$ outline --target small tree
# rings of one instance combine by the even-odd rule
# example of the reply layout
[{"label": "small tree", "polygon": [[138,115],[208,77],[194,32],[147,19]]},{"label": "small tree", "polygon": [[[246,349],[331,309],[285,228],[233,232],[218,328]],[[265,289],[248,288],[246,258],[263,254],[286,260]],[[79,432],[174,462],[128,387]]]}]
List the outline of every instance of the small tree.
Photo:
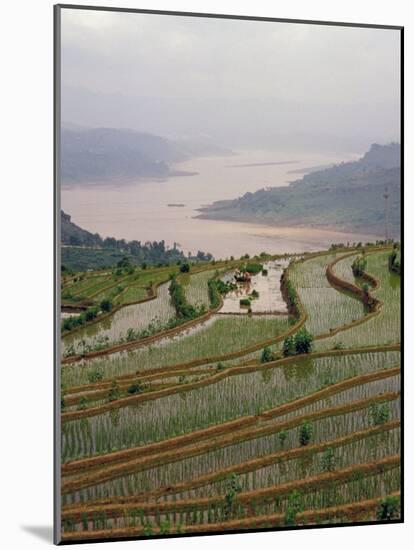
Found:
[{"label": "small tree", "polygon": [[367,261],[365,256],[364,254],[362,255],[357,257],[354,261],[351,266],[353,273],[355,277],[360,277],[365,271],[367,265]]},{"label": "small tree", "polygon": [[321,458],[321,467],[324,472],[331,472],[335,470],[336,460],[335,456],[334,451],[330,446],[323,454]]},{"label": "small tree", "polygon": [[287,431],[283,429],[283,430],[280,431],[278,435],[279,441],[282,447],[283,447],[285,442],[287,438]]},{"label": "small tree", "polygon": [[285,512],[285,525],[294,525],[296,521],[297,514],[303,510],[302,496],[300,492],[295,490],[288,496],[288,501]]},{"label": "small tree", "polygon": [[119,399],[120,395],[120,391],[119,386],[116,380],[113,380],[111,386],[111,387],[108,393],[108,401],[110,402]]},{"label": "small tree", "polygon": [[309,333],[305,327],[302,327],[298,332],[295,337],[295,346],[296,354],[310,353],[312,348],[313,336]]},{"label": "small tree", "polygon": [[87,376],[90,383],[94,383],[99,381],[103,379],[103,374],[102,370],[96,368],[88,372]]},{"label": "small tree", "polygon": [[129,386],[127,391],[128,391],[129,394],[134,394],[139,393],[143,391],[143,388],[141,384],[139,383],[135,383],[130,386]]},{"label": "small tree", "polygon": [[93,320],[97,316],[98,312],[98,309],[95,307],[91,307],[93,308],[90,308],[85,311],[85,315],[84,318],[86,322]]},{"label": "small tree", "polygon": [[283,354],[285,357],[294,355],[296,354],[295,337],[292,335],[287,337],[284,341],[283,346]]},{"label": "small tree", "polygon": [[102,311],[107,312],[111,311],[113,307],[113,303],[112,302],[109,298],[104,298],[100,303],[100,307]]},{"label": "small tree", "polygon": [[242,489],[239,483],[237,474],[232,473],[229,478],[227,484],[227,492],[225,496],[224,516],[227,518],[232,515],[234,502],[238,492]]},{"label": "small tree", "polygon": [[274,357],[274,355],[270,348],[271,347],[266,346],[263,350],[261,356],[261,362],[264,363],[273,361]]},{"label": "small tree", "polygon": [[313,434],[313,428],[312,424],[308,421],[304,421],[301,425],[299,431],[299,441],[301,446],[305,446],[309,444],[312,438]]},{"label": "small tree", "polygon": [[372,425],[380,425],[388,422],[390,415],[390,409],[388,403],[379,404],[374,402],[369,409],[369,413]]},{"label": "small tree", "polygon": [[86,397],[84,396],[82,396],[78,404],[77,410],[84,410],[86,409],[88,405],[88,401]]},{"label": "small tree", "polygon": [[377,520],[390,520],[399,517],[400,513],[400,500],[398,496],[388,496],[382,500],[377,510]]}]

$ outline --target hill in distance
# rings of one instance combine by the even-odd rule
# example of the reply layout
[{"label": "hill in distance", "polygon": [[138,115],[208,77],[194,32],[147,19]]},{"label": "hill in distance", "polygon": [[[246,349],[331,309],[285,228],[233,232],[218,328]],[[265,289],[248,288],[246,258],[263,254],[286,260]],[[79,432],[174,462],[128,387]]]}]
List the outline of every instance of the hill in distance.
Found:
[{"label": "hill in distance", "polygon": [[69,123],[63,123],[61,135],[61,176],[63,184],[68,185],[75,183],[96,182],[126,178],[149,178],[162,179],[178,175],[191,175],[195,173],[176,170],[174,164],[188,159],[195,156],[202,156],[210,154],[223,154],[232,153],[219,147],[205,139],[198,139],[174,141],[158,136],[127,129],[105,128],[85,128]]},{"label": "hill in distance", "polygon": [[279,226],[304,226],[380,235],[384,235],[385,213],[384,191],[386,187],[389,195],[389,214],[390,232],[394,238],[398,238],[400,233],[400,153],[400,145],[396,143],[384,145],[373,144],[367,153],[357,161],[343,163],[321,170],[315,171],[292,183],[288,186],[262,189],[254,193],[247,193],[238,199],[219,201],[200,209],[199,218],[248,222]]}]

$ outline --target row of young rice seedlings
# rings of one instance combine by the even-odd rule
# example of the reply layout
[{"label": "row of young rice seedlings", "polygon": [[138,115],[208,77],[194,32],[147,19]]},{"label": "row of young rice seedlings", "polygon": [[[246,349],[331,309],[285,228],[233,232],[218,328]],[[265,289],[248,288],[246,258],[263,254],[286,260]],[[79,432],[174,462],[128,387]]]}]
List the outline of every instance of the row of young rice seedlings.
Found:
[{"label": "row of young rice seedlings", "polygon": [[335,260],[344,254],[332,253],[319,256],[303,261],[295,262],[289,271],[289,277],[294,286],[299,290],[305,288],[330,288],[331,286],[326,277],[326,267]]},{"label": "row of young rice seedlings", "polygon": [[257,316],[253,317],[243,316],[212,316],[209,320],[171,338],[164,338],[150,345],[131,351],[124,352],[105,357],[62,367],[62,383],[67,387],[80,385],[88,382],[88,376],[91,370],[97,369],[102,372],[103,378],[108,379],[125,374],[141,373],[148,369],[189,362],[189,361],[239,351],[245,348],[280,335],[288,330],[289,323],[287,318],[278,316]]},{"label": "row of young rice seedlings", "polygon": [[345,390],[310,404],[298,410],[290,412],[277,418],[283,421],[288,420],[302,414],[310,414],[325,409],[345,405],[346,403],[370,398],[380,394],[389,392],[398,393],[401,388],[401,382],[399,374],[385,379],[374,381],[358,385]]},{"label": "row of young rice seedlings", "polygon": [[305,324],[305,326],[310,333],[314,335],[324,334],[330,331],[348,324],[365,316],[365,309],[362,302],[352,295],[343,293],[333,288],[324,288],[305,288],[299,289],[299,292],[303,306],[308,314],[308,318]]},{"label": "row of young rice seedlings", "polygon": [[94,340],[106,338],[111,342],[118,342],[122,337],[126,338],[129,328],[139,331],[146,329],[149,325],[153,324],[157,325],[166,323],[170,318],[175,316],[175,309],[171,302],[169,291],[169,282],[158,286],[158,293],[156,298],[152,300],[138,304],[123,307],[110,316],[103,319],[75,333],[64,338],[63,342],[65,349],[72,345],[76,352],[82,352],[84,347],[88,345],[93,346]]},{"label": "row of young rice seedlings", "polygon": [[[399,454],[400,450],[400,429],[390,431],[350,443],[346,445],[318,453],[308,453],[295,460],[284,461],[237,476],[237,482],[241,491],[251,491],[295,481],[301,480],[355,465],[378,461],[388,456]],[[198,498],[225,495],[228,490],[228,478],[219,482],[192,491],[193,498]]]},{"label": "row of young rice seedlings", "polygon": [[380,313],[366,322],[342,332],[332,337],[321,340],[315,341],[315,350],[321,350],[330,349],[336,346],[341,345],[345,347],[353,347],[386,344],[400,342],[401,338],[401,314],[400,291],[400,276],[389,271],[388,266],[388,259],[389,251],[367,255],[367,272],[379,279],[380,283],[380,287],[376,290],[371,292],[374,296],[383,302]]},{"label": "row of young rice seedlings", "polygon": [[[175,484],[192,480],[203,475],[214,473],[224,468],[230,468],[244,462],[274,453],[286,451],[299,446],[299,438],[300,430],[299,426],[284,430],[278,430],[279,418],[273,421],[275,427],[275,432],[269,435],[245,440],[229,446],[219,447],[203,454],[131,474],[73,492],[62,497],[62,505],[111,497],[130,496],[147,492],[163,487],[169,487]],[[332,440],[372,427],[374,424],[371,407],[368,406],[360,410],[327,417],[312,421],[312,435],[311,444],[317,444]],[[400,400],[388,401],[389,421],[400,419]],[[191,498],[194,490],[190,489],[179,494],[182,499]],[[160,500],[168,500],[172,497],[166,496]],[[87,437],[83,432],[80,437]]]},{"label": "row of young rice seedlings", "polygon": [[[129,397],[135,393],[158,391],[171,386],[180,386],[185,387],[185,385],[194,382],[198,382],[208,378],[222,368],[216,366],[213,373],[206,372],[205,369],[200,369],[181,375],[165,377],[154,380],[145,381],[141,383],[132,381],[127,384],[125,388],[121,388],[117,389],[117,399],[125,397]],[[88,394],[70,394],[74,396],[78,395],[79,401],[74,404],[65,404],[64,413],[79,410],[84,410],[90,406],[94,407],[108,403],[108,394],[114,390],[111,387],[105,391],[105,396],[96,397]]]},{"label": "row of young rice seedlings", "polygon": [[66,428],[62,433],[63,456],[68,460],[144,444],[179,435],[246,415],[253,415],[316,391],[322,388],[350,377],[383,369],[394,365],[392,353],[371,353],[373,354],[353,355],[301,360],[295,365],[280,366],[252,373],[228,377],[216,383],[193,390],[180,392],[166,397],[123,408],[116,413],[112,411],[87,419],[90,426],[88,445],[78,445],[78,439],[70,436],[71,432],[67,426],[75,425],[75,433],[79,430],[80,419],[65,423]]},{"label": "row of young rice seedlings", "polygon": [[91,298],[97,303],[99,304],[103,299],[108,298],[115,302],[117,301],[117,298],[121,291],[130,285],[139,284],[140,277],[140,273],[138,272],[128,275],[124,273],[115,274],[114,272],[111,277],[107,279],[106,283],[96,287],[94,291],[90,293]]},{"label": "row of young rice seedlings", "polygon": [[193,274],[189,273],[180,275],[179,280],[180,284],[182,284],[184,288],[186,298],[189,303],[194,306],[198,306],[205,305],[208,310],[210,303],[208,285],[208,281],[214,277],[216,270],[208,270]]},{"label": "row of young rice seedlings", "polygon": [[[98,303],[105,298],[112,296],[117,293],[117,288],[125,288],[132,285],[136,285],[145,286],[145,282],[147,274],[142,277],[142,272],[138,271],[129,275],[123,273],[115,274],[115,270],[105,286],[98,292],[93,295],[93,299]],[[154,274],[151,276],[155,277],[158,276]]]},{"label": "row of young rice seedlings", "polygon": [[128,287],[125,291],[120,294],[117,303],[124,304],[137,301],[143,300],[149,296],[148,288],[143,286],[134,285]]},{"label": "row of young rice seedlings", "polygon": [[[344,483],[338,483],[309,492],[293,491],[285,496],[278,496],[252,500],[247,505],[237,501],[237,493],[230,499],[224,496],[222,502],[209,505],[205,507],[190,506],[187,510],[145,513],[138,505],[136,509],[125,511],[124,515],[114,518],[108,517],[105,513],[95,514],[92,520],[86,514],[82,515],[80,523],[65,521],[62,526],[64,531],[72,531],[134,527],[144,527],[144,535],[152,535],[157,528],[163,534],[191,531],[191,526],[198,525],[220,523],[235,519],[250,518],[280,514],[284,516],[282,524],[289,525],[297,524],[297,513],[308,510],[317,511],[325,508],[338,506],[383,497],[400,490],[401,482],[401,474],[399,466],[384,472],[365,475],[355,474],[355,478]],[[228,485],[228,492],[239,482],[237,478],[233,483]],[[372,515],[372,519],[376,519],[376,510]],[[315,519],[314,524],[323,523]],[[178,500],[176,496],[173,500]]]},{"label": "row of young rice seedlings", "polygon": [[[127,289],[116,298],[117,303],[123,304],[140,300],[148,296],[148,292],[142,292],[151,287],[153,288],[164,283],[169,287],[169,278],[173,273],[177,273],[178,269],[176,266],[171,266],[167,269],[163,268],[158,271],[138,271],[125,279],[120,276],[120,286]],[[95,299],[99,301],[107,297],[107,291],[105,290],[95,296]],[[215,270],[209,270],[210,277],[214,275]],[[182,282],[181,277],[186,277],[182,275],[180,277],[180,282]]]},{"label": "row of young rice seedlings", "polygon": [[352,269],[352,264],[356,258],[360,256],[360,254],[356,254],[351,256],[346,257],[336,263],[333,268],[334,274],[343,280],[355,285],[355,278]]},{"label": "row of young rice seedlings", "polygon": [[297,291],[308,317],[305,326],[313,335],[321,334],[350,323],[364,316],[364,306],[361,301],[351,295],[340,292],[330,285],[326,277],[326,267],[337,257],[335,253],[295,264],[294,268],[290,270],[290,280]]},{"label": "row of young rice seedlings", "polygon": [[87,297],[88,295],[98,291],[100,289],[111,283],[111,274],[90,276],[79,274],[78,278],[79,277],[83,277],[82,279],[76,282],[69,283],[64,286],[63,292],[67,291],[76,296],[82,295]]}]

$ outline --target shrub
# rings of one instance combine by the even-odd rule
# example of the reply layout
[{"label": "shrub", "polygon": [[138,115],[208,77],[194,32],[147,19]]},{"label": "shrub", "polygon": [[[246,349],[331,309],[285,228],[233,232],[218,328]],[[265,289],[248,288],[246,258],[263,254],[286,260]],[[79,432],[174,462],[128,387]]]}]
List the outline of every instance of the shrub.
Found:
[{"label": "shrub", "polygon": [[225,496],[225,504],[223,512],[226,518],[232,515],[233,511],[234,501],[236,497],[238,492],[242,491],[242,488],[238,481],[238,477],[236,473],[232,473],[229,478],[227,484],[227,492]]},{"label": "shrub", "polygon": [[113,380],[112,383],[111,387],[108,393],[108,401],[111,402],[116,400],[119,399],[120,395],[120,391],[119,386],[116,380]]},{"label": "shrub", "polygon": [[287,504],[285,512],[285,525],[294,525],[296,520],[296,516],[299,512],[303,510],[302,496],[299,491],[295,490],[289,495]]},{"label": "shrub", "polygon": [[185,273],[189,272],[190,271],[190,267],[189,263],[184,263],[180,265],[180,272]]},{"label": "shrub", "polygon": [[312,348],[313,336],[309,333],[305,327],[302,327],[295,336],[295,349],[297,354],[310,353]]},{"label": "shrub", "polygon": [[103,379],[103,371],[97,368],[90,371],[89,371],[87,375],[89,383],[94,383],[99,381]]},{"label": "shrub", "polygon": [[133,268],[132,264],[131,259],[125,256],[117,263],[117,267],[123,269],[123,268],[128,269],[132,268],[132,272],[134,271]]},{"label": "shrub", "polygon": [[102,311],[107,312],[111,311],[113,307],[112,301],[110,299],[106,298],[102,300],[100,304],[100,307]]},{"label": "shrub", "polygon": [[247,307],[251,306],[250,305],[250,301],[249,298],[244,298],[240,299],[240,306]]},{"label": "shrub", "polygon": [[176,277],[172,276],[170,284],[169,291],[171,298],[177,313],[177,317],[184,319],[192,319],[196,317],[199,313],[193,305],[189,304],[186,298],[185,293],[182,286],[178,283]]},{"label": "shrub", "polygon": [[282,447],[283,447],[287,437],[287,431],[283,429],[283,430],[280,431],[278,435],[279,441]]},{"label": "shrub", "polygon": [[334,451],[330,446],[323,454],[321,458],[321,467],[324,472],[331,472],[335,470],[336,459],[335,456]]},{"label": "shrub", "polygon": [[365,256],[363,254],[362,256],[358,256],[353,262],[351,266],[353,273],[355,277],[360,277],[365,271],[367,265],[367,261]]},{"label": "shrub", "polygon": [[88,405],[88,401],[86,397],[84,396],[82,396],[78,404],[77,410],[84,410],[86,409]]},{"label": "shrub", "polygon": [[312,438],[313,434],[313,428],[312,424],[308,421],[304,421],[301,425],[299,431],[299,441],[301,446],[305,446],[308,445]]},{"label": "shrub", "polygon": [[263,265],[259,263],[248,262],[244,270],[253,275],[260,273],[263,269]]},{"label": "shrub", "polygon": [[369,409],[369,414],[371,421],[373,425],[380,425],[388,422],[390,415],[390,409],[388,403],[379,404],[374,402]]},{"label": "shrub", "polygon": [[383,500],[382,500],[377,510],[377,520],[390,520],[400,516],[400,500],[398,496],[388,496]]},{"label": "shrub", "polygon": [[313,336],[309,333],[305,327],[303,327],[294,335],[289,336],[284,340],[283,347],[283,353],[285,357],[288,356],[300,354],[310,353],[312,349]]},{"label": "shrub", "polygon": [[273,361],[274,357],[274,355],[270,348],[266,346],[263,350],[261,356],[261,362],[264,363]]},{"label": "shrub", "polygon": [[139,383],[133,383],[130,387],[129,385],[127,392],[130,394],[135,394],[139,393],[143,391],[143,388],[141,384]]},{"label": "shrub", "polygon": [[86,322],[90,321],[96,318],[98,313],[98,309],[97,307],[93,307],[86,310],[85,313],[84,317]]},{"label": "shrub", "polygon": [[287,337],[284,341],[283,346],[283,354],[285,357],[294,355],[296,354],[295,341],[295,337],[292,335]]}]

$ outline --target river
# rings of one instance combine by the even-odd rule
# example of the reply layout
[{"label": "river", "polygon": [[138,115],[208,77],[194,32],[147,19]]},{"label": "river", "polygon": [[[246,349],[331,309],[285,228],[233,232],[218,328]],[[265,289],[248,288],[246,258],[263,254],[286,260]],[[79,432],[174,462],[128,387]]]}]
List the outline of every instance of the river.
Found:
[{"label": "river", "polygon": [[327,247],[333,242],[361,241],[372,240],[372,236],[345,233],[308,228],[287,227],[279,228],[266,225],[195,219],[198,208],[218,200],[232,199],[268,186],[284,186],[303,175],[297,171],[312,167],[356,159],[356,155],[334,154],[330,155],[260,151],[240,151],[237,155],[197,158],[175,165],[176,170],[198,172],[191,176],[182,175],[162,180],[112,181],[104,184],[94,183],[62,187],[61,198],[63,210],[72,216],[73,222],[88,230],[116,238],[135,239],[143,242],[164,239],[169,246],[177,242],[185,252],[195,253],[199,250],[211,252],[216,258],[236,257],[245,253],[254,254],[267,251],[272,253],[310,251]]}]

